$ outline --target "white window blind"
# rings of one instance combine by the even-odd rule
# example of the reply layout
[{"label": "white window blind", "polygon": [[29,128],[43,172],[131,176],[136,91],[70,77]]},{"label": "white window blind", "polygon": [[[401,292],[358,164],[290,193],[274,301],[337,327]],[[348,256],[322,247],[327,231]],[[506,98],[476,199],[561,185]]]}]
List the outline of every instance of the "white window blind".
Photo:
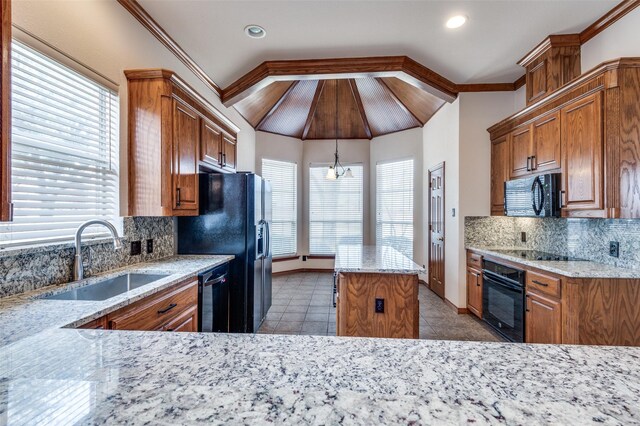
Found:
[{"label": "white window blind", "polygon": [[378,245],[385,245],[393,247],[411,259],[413,258],[414,215],[414,191],[414,165],[412,160],[390,162],[377,164],[376,175],[376,202],[377,206],[376,225],[376,241]]},{"label": "white window blind", "polygon": [[[86,220],[100,218],[118,224],[118,98],[116,93],[22,43],[14,41],[12,47],[12,195],[14,206],[14,221],[1,226],[0,245],[4,247],[71,240],[77,227]],[[96,237],[106,235],[103,226],[86,229],[85,236]]]},{"label": "white window blind", "polygon": [[310,254],[323,255],[331,255],[335,254],[337,246],[343,244],[362,244],[363,240],[363,165],[349,165],[353,173],[353,178],[342,177],[333,181],[325,178],[329,166],[310,166],[310,185],[309,200],[310,204],[309,243]]},{"label": "white window blind", "polygon": [[272,185],[272,225],[271,229],[272,249],[273,256],[280,256],[296,254],[297,250],[297,164],[295,163],[263,159],[262,162],[262,177],[270,181]]}]

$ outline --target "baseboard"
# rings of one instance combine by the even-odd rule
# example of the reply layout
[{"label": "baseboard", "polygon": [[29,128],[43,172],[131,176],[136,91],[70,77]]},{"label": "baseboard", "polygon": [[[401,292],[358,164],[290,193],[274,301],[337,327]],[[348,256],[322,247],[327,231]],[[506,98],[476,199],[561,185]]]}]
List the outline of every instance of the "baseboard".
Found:
[{"label": "baseboard", "polygon": [[426,286],[428,288],[430,288],[427,282],[425,281],[420,279],[419,282],[419,284]]},{"label": "baseboard", "polygon": [[272,276],[279,276],[291,274],[295,273],[308,272],[331,272],[334,270],[332,269],[310,268],[297,268],[299,269],[294,269],[285,271],[275,272],[272,273]]},{"label": "baseboard", "polygon": [[470,311],[466,308],[460,308],[453,304],[452,302],[445,298],[444,300],[446,304],[459,314],[468,314],[469,312]]}]

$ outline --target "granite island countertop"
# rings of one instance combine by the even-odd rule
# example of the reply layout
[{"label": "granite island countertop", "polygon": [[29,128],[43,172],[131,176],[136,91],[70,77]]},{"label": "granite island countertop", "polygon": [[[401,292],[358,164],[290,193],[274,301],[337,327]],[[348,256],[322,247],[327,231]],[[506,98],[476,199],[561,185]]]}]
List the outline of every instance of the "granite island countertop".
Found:
[{"label": "granite island countertop", "polygon": [[[71,323],[79,323],[112,308],[109,301],[94,303],[34,299],[35,293],[0,300],[0,424],[56,423],[61,424],[328,424],[527,424],[640,424],[640,348],[574,346],[337,337],[83,330],[59,327]],[[175,271],[175,276],[159,287],[193,275],[223,259],[191,255],[124,269],[131,271],[138,267],[146,271]]]},{"label": "granite island countertop", "polygon": [[521,248],[472,245],[465,248],[484,255],[503,259],[572,278],[599,278],[622,279],[636,279],[640,278],[640,269],[629,269],[586,260],[551,261],[526,260],[519,257],[497,251],[495,250],[527,250]]},{"label": "granite island countertop", "polygon": [[418,265],[410,259],[392,247],[386,246],[348,245],[339,245],[336,251],[334,268],[336,272],[361,273],[385,273],[408,274],[416,274],[425,273],[425,269]]}]

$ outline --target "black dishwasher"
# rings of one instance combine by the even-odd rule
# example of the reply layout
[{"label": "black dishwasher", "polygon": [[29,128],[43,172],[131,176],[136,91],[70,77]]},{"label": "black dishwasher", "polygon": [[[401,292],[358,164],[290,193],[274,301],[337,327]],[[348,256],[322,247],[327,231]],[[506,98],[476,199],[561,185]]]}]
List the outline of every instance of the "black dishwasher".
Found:
[{"label": "black dishwasher", "polygon": [[229,264],[226,263],[205,272],[199,275],[198,296],[198,331],[205,332],[229,332]]}]

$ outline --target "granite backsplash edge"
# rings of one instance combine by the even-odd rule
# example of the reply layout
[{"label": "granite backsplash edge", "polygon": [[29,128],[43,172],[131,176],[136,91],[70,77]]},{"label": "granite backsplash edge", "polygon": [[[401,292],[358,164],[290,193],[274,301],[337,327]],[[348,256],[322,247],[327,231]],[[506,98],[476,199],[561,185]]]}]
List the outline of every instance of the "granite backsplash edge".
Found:
[{"label": "granite backsplash edge", "polygon": [[[640,269],[640,220],[612,219],[531,218],[522,218],[491,216],[489,217],[465,217],[465,246],[506,247],[513,247],[538,250],[565,255],[623,268]],[[609,241],[617,241],[620,245],[619,258],[609,256]],[[521,232],[526,232],[526,243],[521,240]]]},{"label": "granite backsplash edge", "polygon": [[[142,262],[155,260],[174,255],[175,251],[174,236],[174,219],[159,217],[124,217],[123,222],[123,249],[115,250],[112,243],[108,240],[103,243],[91,243],[82,246],[86,277],[113,269]],[[72,272],[75,250],[72,246],[65,244],[54,250],[45,250],[41,247],[34,247],[33,250],[23,249],[14,255],[10,254],[0,257],[0,298],[11,296],[47,286],[70,282],[72,278]],[[143,241],[141,255],[130,256],[130,243],[137,240]],[[146,253],[145,239],[153,239],[153,254]]]}]

